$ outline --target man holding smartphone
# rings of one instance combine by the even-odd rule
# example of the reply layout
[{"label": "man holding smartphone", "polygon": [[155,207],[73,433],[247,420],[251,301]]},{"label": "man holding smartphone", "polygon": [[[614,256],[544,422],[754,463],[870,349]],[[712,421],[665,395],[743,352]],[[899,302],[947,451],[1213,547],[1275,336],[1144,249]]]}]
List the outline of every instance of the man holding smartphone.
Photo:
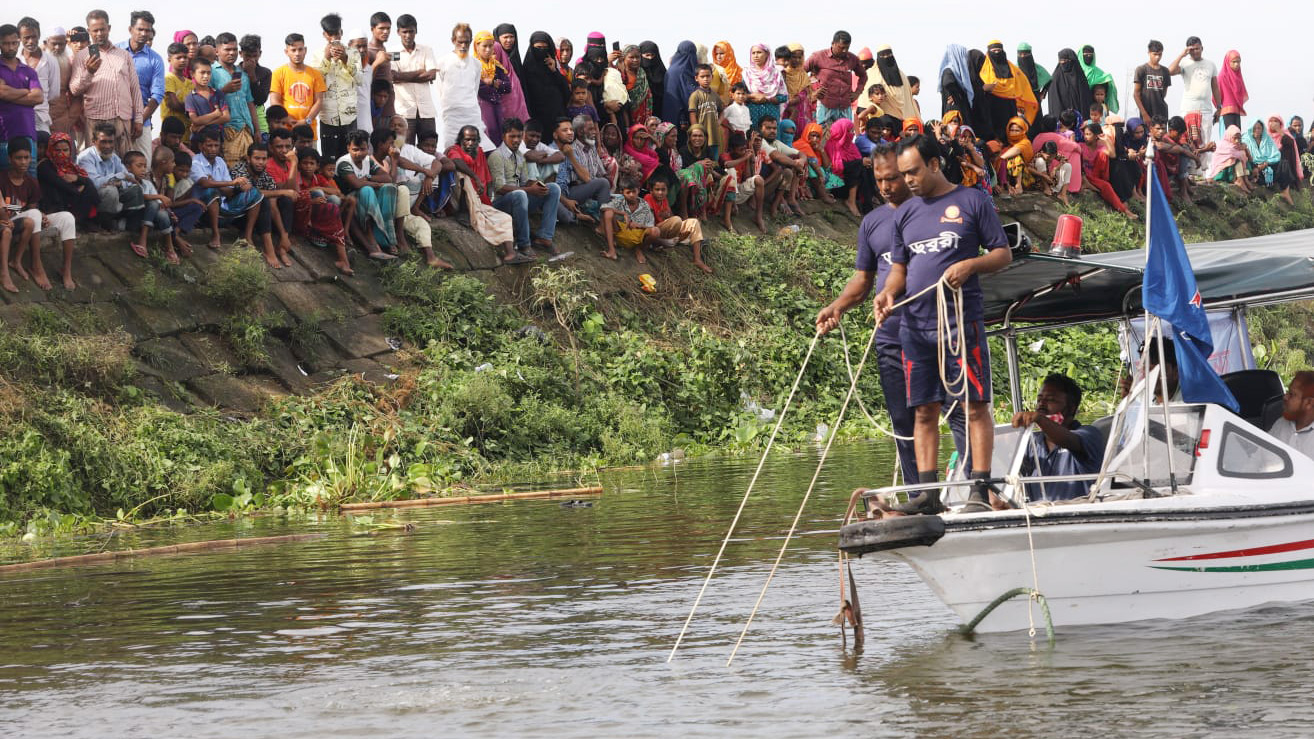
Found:
[{"label": "man holding smartphone", "polygon": [[127,153],[132,143],[143,133],[143,97],[133,57],[128,52],[113,45],[109,39],[111,26],[106,11],[93,9],[86,17],[90,43],[86,49],[78,52],[72,60],[72,77],[69,90],[75,96],[81,96],[83,105],[83,128],[89,141],[95,138],[94,132],[101,124],[115,129],[114,152],[120,156]]},{"label": "man holding smartphone", "polygon": [[212,66],[211,85],[224,94],[228,103],[230,117],[223,130],[222,143],[222,155],[226,162],[237,162],[247,155],[249,146],[256,141],[257,129],[255,106],[252,97],[251,82],[238,64],[239,51],[237,37],[232,32],[222,32],[216,38],[218,63]]}]

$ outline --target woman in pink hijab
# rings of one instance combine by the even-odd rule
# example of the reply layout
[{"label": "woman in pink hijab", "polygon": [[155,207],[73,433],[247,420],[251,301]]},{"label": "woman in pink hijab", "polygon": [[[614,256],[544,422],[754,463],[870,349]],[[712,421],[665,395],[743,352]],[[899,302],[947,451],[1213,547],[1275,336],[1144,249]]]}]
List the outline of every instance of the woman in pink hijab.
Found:
[{"label": "woman in pink hijab", "polygon": [[848,190],[837,194],[842,197],[846,197],[846,204],[851,214],[858,218],[862,217],[857,202],[861,180],[862,164],[862,157],[854,142],[855,138],[854,126],[850,119],[840,118],[831,125],[824,147],[830,170],[844,180],[844,186],[839,190]]},{"label": "woman in pink hijab", "polygon": [[186,79],[191,79],[192,69],[191,65],[197,54],[199,49],[199,38],[192,30],[181,30],[175,32],[173,36],[173,42],[182,44],[188,48],[188,59],[187,66],[185,70]]},{"label": "woman in pink hijab", "polygon": [[1219,111],[1225,129],[1235,125],[1240,130],[1242,118],[1246,113],[1244,105],[1248,100],[1248,94],[1241,70],[1241,57],[1238,51],[1230,50],[1226,54],[1218,75],[1218,83],[1220,98]]},{"label": "woman in pink hijab", "polygon": [[1236,125],[1229,125],[1224,136],[1216,142],[1217,146],[1212,156],[1209,176],[1212,180],[1225,183],[1230,182],[1234,184],[1244,193],[1249,194],[1254,190],[1248,179],[1248,167],[1250,159],[1247,149],[1241,140],[1241,128]]}]

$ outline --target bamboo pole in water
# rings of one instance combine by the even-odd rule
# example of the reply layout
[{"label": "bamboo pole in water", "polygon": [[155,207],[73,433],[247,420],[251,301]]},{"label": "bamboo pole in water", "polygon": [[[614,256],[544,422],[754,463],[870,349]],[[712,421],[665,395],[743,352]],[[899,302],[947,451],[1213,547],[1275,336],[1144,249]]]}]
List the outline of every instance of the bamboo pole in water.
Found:
[{"label": "bamboo pole in water", "polygon": [[339,510],[346,512],[391,508],[403,508],[499,502],[530,499],[543,499],[602,494],[604,489],[600,486],[590,487],[469,496],[424,498],[408,500],[367,502],[342,504]]},{"label": "bamboo pole in water", "polygon": [[202,541],[137,549],[120,550],[62,557],[4,565],[0,565],[0,573],[4,573],[78,565],[102,563],[124,558],[205,551],[309,540],[324,537],[323,533],[311,533],[280,536],[240,538]]}]

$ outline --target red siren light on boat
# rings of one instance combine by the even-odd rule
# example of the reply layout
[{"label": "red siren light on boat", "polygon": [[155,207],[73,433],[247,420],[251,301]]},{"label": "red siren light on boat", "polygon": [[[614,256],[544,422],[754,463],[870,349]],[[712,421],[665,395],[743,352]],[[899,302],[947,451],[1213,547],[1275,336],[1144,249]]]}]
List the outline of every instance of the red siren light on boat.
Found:
[{"label": "red siren light on boat", "polygon": [[1053,256],[1068,258],[1081,258],[1081,239],[1083,224],[1081,217],[1070,214],[1064,214],[1059,216],[1056,226],[1054,238],[1049,254]]},{"label": "red siren light on boat", "polygon": [[1208,448],[1210,442],[1211,430],[1209,429],[1204,429],[1201,433],[1195,449],[1195,456],[1200,456],[1202,451]]}]

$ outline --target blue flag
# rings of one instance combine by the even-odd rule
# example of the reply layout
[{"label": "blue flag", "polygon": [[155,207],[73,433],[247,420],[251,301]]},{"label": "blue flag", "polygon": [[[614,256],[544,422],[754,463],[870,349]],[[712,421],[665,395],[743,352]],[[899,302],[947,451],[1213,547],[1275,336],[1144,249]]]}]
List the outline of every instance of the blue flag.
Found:
[{"label": "blue flag", "polygon": [[1148,312],[1172,324],[1182,399],[1187,402],[1204,402],[1220,404],[1238,413],[1239,405],[1222,380],[1207,361],[1214,348],[1208,320],[1187,253],[1166,198],[1159,185],[1157,177],[1152,168],[1147,176],[1148,204],[1151,213],[1146,270],[1143,279],[1143,304]]}]

